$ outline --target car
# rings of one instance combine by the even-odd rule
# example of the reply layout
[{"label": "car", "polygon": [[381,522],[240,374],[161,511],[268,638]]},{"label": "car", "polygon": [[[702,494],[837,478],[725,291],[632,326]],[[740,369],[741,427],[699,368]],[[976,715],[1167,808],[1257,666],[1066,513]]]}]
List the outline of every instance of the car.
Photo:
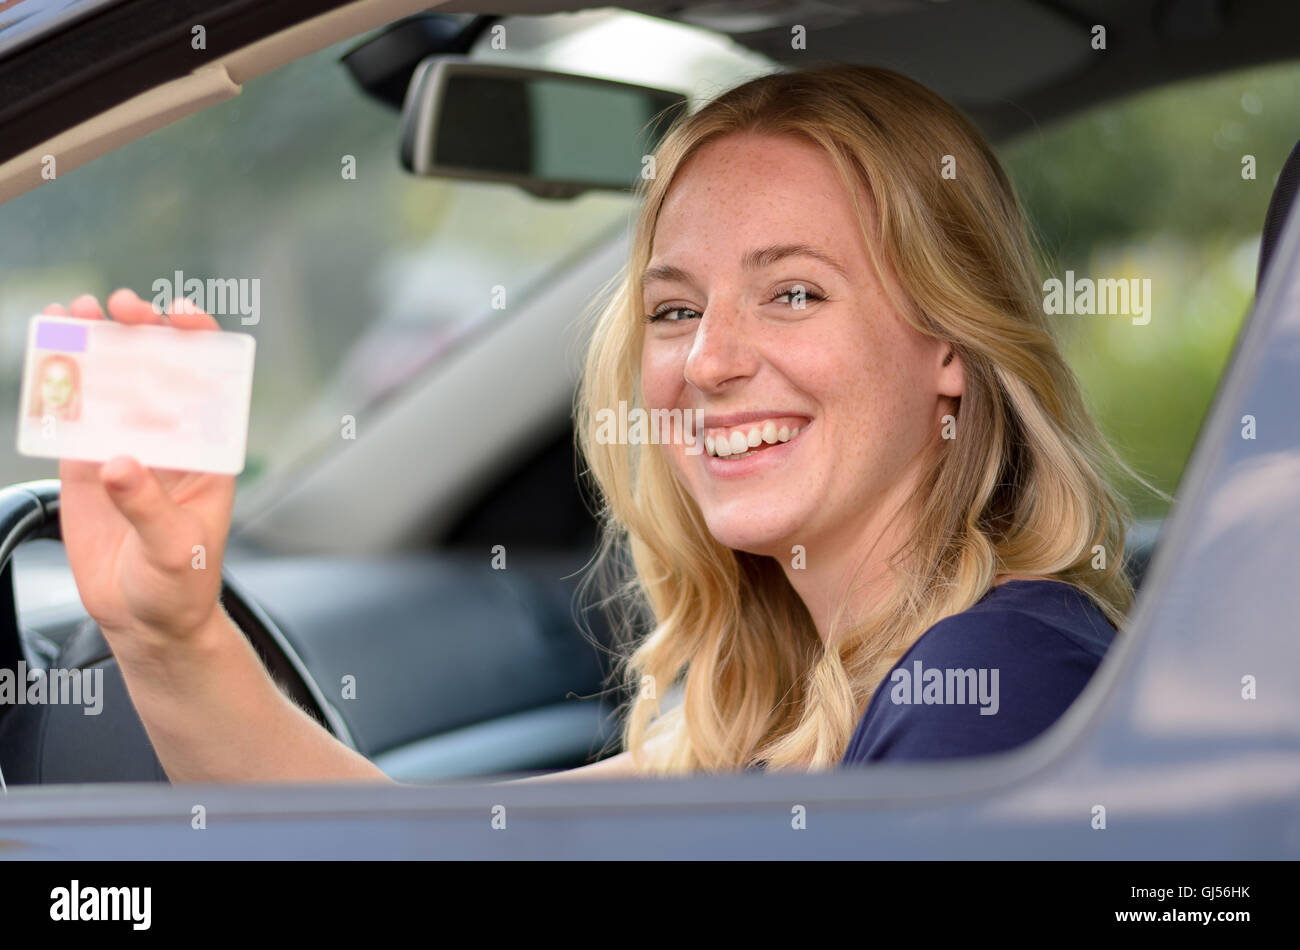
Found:
[{"label": "car", "polygon": [[[58,546],[58,484],[21,459],[0,499],[0,587],[17,599],[0,605],[0,665],[103,671],[102,714],[60,704],[16,705],[0,713],[2,858],[732,857],[737,858],[1292,858],[1300,857],[1300,645],[1291,634],[1300,599],[1290,576],[1300,534],[1300,420],[1295,416],[1300,215],[1277,215],[1268,270],[1207,413],[1189,419],[1196,445],[1168,516],[1137,523],[1126,558],[1140,591],[1126,629],[1081,697],[1045,735],[1006,755],[800,775],[711,775],[682,779],[500,784],[498,778],[575,766],[615,751],[620,690],[610,687],[611,625],[581,580],[597,531],[575,463],[571,409],[583,310],[623,260],[632,198],[625,188],[563,187],[527,171],[443,180],[409,155],[420,71],[444,62],[538,71],[699,99],[749,76],[807,61],[869,62],[906,70],[955,100],[998,144],[1155,88],[1300,57],[1300,11],[1282,4],[1238,1],[1228,17],[1213,5],[1074,3],[1072,13],[1045,2],[873,4],[782,9],[730,0],[585,10],[582,4],[428,4],[380,0],[239,4],[123,0],[72,4],[0,28],[1,227],[28,237],[62,225],[58,243],[25,260],[17,237],[0,328],[12,353],[27,315],[88,282],[185,285],[174,269],[260,282],[258,392],[224,580],[223,603],[291,698],[405,787],[168,785],[104,638],[82,610]],[[195,808],[221,835],[193,835]],[[513,817],[504,836],[489,819],[503,806]],[[810,815],[804,832],[791,834],[792,808]]]}]

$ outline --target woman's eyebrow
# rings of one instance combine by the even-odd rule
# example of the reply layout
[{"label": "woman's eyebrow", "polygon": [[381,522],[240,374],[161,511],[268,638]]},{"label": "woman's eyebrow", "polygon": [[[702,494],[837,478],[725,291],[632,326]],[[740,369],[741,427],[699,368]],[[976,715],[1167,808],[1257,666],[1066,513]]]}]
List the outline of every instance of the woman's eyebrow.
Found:
[{"label": "woman's eyebrow", "polygon": [[689,284],[693,282],[690,273],[682,268],[666,263],[662,263],[647,268],[642,276],[641,283],[643,288],[652,282],[661,281]]},{"label": "woman's eyebrow", "polygon": [[[835,258],[811,245],[803,243],[789,243],[772,245],[747,251],[741,260],[744,269],[753,270],[764,268],[790,257],[803,256],[815,259],[830,267],[848,281],[849,276],[845,267]],[[667,263],[660,263],[647,268],[642,277],[642,287],[656,281],[663,281],[683,283],[694,283],[691,274],[683,268]]]},{"label": "woman's eyebrow", "polygon": [[813,246],[805,243],[788,243],[772,245],[747,252],[742,259],[742,265],[747,269],[758,269],[769,266],[789,257],[801,256],[810,257],[823,263],[838,272],[846,281],[850,278],[845,267],[833,257]]}]

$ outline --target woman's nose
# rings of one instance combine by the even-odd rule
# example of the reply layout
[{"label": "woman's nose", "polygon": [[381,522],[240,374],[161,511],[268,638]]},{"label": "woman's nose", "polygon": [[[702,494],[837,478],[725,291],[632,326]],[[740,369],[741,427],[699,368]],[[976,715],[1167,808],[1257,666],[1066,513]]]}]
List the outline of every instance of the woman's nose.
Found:
[{"label": "woman's nose", "polygon": [[751,326],[741,306],[734,303],[711,302],[701,316],[686,363],[684,375],[688,383],[703,391],[713,391],[725,386],[728,382],[754,375],[758,360]]}]

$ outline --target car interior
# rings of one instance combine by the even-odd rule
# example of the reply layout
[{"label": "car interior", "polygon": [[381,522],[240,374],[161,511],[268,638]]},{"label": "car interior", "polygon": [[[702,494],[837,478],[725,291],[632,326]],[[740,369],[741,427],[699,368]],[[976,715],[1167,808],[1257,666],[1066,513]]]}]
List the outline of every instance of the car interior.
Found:
[{"label": "car interior", "polygon": [[[595,502],[582,480],[571,415],[579,340],[576,316],[623,262],[627,205],[619,205],[502,320],[469,328],[428,368],[412,371],[366,415],[364,437],[336,451],[305,451],[240,487],[222,601],[289,696],[399,782],[424,783],[574,767],[615,752],[621,694],[613,679],[616,645],[598,593],[581,583],[596,548]],[[648,1],[620,9],[727,40],[729,61],[688,88],[666,89],[650,77],[617,76],[656,94],[651,115],[751,70],[804,66],[806,53],[790,48],[792,24],[803,28],[816,60],[880,64],[907,72],[957,103],[994,142],[1157,86],[1300,57],[1300,7],[1249,0],[1227,2],[993,0],[989,3],[867,0],[856,4]],[[325,49],[357,97],[387,115],[386,153],[403,176],[440,175],[438,160],[416,157],[432,120],[414,104],[422,69],[433,63],[483,60],[497,25],[526,38],[516,64],[603,10],[528,0],[480,4],[461,0],[430,9],[410,2],[316,3],[310,20],[238,4],[211,4],[210,46],[188,64],[149,58],[149,43],[194,21],[150,2],[110,6],[55,37],[15,50],[0,46],[0,202],[15,201],[38,184],[40,145],[54,138],[73,169],[235,97],[269,71]],[[0,665],[103,670],[104,714],[89,718],[73,705],[18,706],[0,710],[0,768],[8,785],[166,781],[103,636],[81,610],[58,558],[58,483],[30,480],[0,491]],[[1261,275],[1296,194],[1300,147],[1284,163],[1262,228]],[[537,201],[564,202],[596,186],[559,185],[521,164],[484,177],[501,189],[524,186]],[[1131,530],[1125,564],[1138,588],[1159,536],[1159,519],[1144,519]],[[110,66],[86,66],[112,28],[136,37]],[[1104,51],[1080,41],[1095,21],[1109,24]],[[129,18],[162,17],[147,44]],[[51,84],[57,62],[83,63]]]}]

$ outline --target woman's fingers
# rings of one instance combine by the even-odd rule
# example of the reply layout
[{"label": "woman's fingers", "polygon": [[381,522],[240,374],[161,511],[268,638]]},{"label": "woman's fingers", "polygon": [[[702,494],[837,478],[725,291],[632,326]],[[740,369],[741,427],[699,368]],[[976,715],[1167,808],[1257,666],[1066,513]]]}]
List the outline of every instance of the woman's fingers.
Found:
[{"label": "woman's fingers", "polygon": [[187,298],[182,297],[175,300],[168,312],[168,318],[170,323],[175,326],[187,329],[219,329],[219,325],[216,320]]},{"label": "woman's fingers", "polygon": [[81,319],[105,319],[105,315],[96,298],[90,294],[84,294],[75,298],[67,308],[58,303],[51,303],[42,310],[43,314],[54,316],[69,316]]},{"label": "woman's fingers", "polygon": [[115,321],[128,324],[164,324],[164,315],[156,310],[151,303],[142,299],[128,288],[120,288],[112,293],[107,300],[108,312]]},{"label": "woman's fingers", "polygon": [[68,307],[68,311],[71,316],[81,319],[94,320],[105,320],[105,315],[99,303],[93,295],[83,294],[74,299]]},{"label": "woman's fingers", "polygon": [[[119,288],[107,298],[107,311],[115,321],[127,324],[159,324],[168,323],[184,329],[220,329],[217,321],[191,301],[183,297],[176,298],[165,315],[157,310],[152,303],[141,298],[129,288]],[[87,294],[75,298],[67,308],[57,303],[51,303],[44,308],[43,314],[55,316],[70,316],[82,319],[106,319],[105,312],[93,295]]]}]

